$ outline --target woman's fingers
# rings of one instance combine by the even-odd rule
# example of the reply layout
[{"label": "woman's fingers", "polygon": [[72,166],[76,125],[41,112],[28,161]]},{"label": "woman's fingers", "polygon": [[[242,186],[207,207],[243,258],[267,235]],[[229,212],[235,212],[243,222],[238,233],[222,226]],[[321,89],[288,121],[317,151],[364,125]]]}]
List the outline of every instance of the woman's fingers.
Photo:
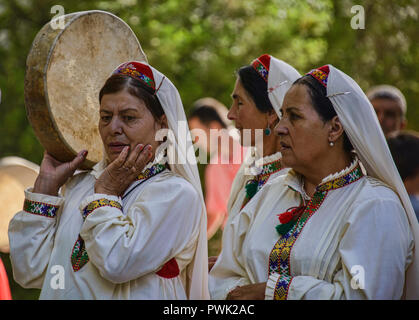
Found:
[{"label": "woman's fingers", "polygon": [[110,169],[118,169],[122,167],[126,161],[127,157],[128,156],[130,147],[128,146],[127,146],[123,148],[123,149],[115,160],[109,165]]},{"label": "woman's fingers", "polygon": [[142,151],[137,158],[135,164],[136,171],[142,172],[144,168],[150,160],[152,156],[152,149],[151,145],[148,145],[144,147]]},{"label": "woman's fingers", "polygon": [[139,156],[144,148],[144,145],[140,144],[139,144],[134,147],[134,148],[123,165],[122,167],[127,170],[129,170],[133,172],[138,170],[131,168],[135,167],[136,161]]},{"label": "woman's fingers", "polygon": [[85,160],[88,153],[88,151],[86,150],[81,150],[77,155],[69,164],[69,169],[71,173],[74,173],[81,165]]}]

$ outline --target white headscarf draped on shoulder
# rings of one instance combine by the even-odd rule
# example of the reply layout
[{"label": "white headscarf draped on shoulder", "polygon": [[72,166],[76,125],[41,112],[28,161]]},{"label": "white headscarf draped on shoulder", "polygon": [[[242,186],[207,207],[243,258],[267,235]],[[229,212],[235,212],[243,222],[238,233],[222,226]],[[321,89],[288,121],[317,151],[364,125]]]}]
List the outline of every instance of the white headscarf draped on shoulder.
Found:
[{"label": "white headscarf draped on shoulder", "polygon": [[415,253],[419,245],[419,225],[407,193],[394,162],[384,136],[375,112],[369,100],[357,83],[350,77],[330,64],[311,71],[310,74],[314,73],[317,79],[323,82],[327,89],[327,97],[330,99],[346,133],[356,152],[366,170],[368,175],[377,179],[383,182],[395,191],[398,195],[406,212],[407,216],[415,242],[413,262],[409,267],[406,274],[405,283],[405,298],[410,299],[419,299],[419,255]]},{"label": "white headscarf draped on shoulder", "polygon": [[[253,60],[251,64],[259,74],[267,83],[268,93],[269,99],[275,111],[280,118],[280,110],[285,95],[295,80],[301,77],[300,73],[293,67],[285,62],[267,54],[265,54],[254,60]],[[252,148],[249,148],[242,165],[237,173],[231,189],[230,197],[227,207],[229,214],[239,193],[244,187],[246,182],[250,177],[246,175],[248,166],[252,164],[254,157]]]},{"label": "white headscarf draped on shoulder", "polygon": [[[117,68],[115,73],[120,73],[121,69],[125,69],[124,74],[128,74],[135,78],[139,78],[153,88],[166,116],[168,125],[168,130],[162,130],[156,140],[162,141],[164,137],[167,137],[167,161],[172,172],[177,173],[191,183],[202,199],[202,207],[198,242],[195,255],[187,270],[188,278],[186,291],[189,299],[209,299],[208,284],[208,260],[206,230],[207,219],[206,212],[198,169],[197,168],[194,150],[182,102],[178,91],[171,81],[160,72],[146,63],[133,61],[124,63]],[[185,210],[187,210],[187,204],[185,204]]]}]

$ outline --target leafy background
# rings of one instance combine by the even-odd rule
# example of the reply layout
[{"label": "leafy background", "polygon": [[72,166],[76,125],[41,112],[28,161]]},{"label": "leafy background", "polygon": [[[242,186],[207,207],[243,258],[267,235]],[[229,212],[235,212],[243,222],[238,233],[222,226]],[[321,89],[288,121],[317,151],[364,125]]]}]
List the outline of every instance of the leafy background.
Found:
[{"label": "leafy background", "polygon": [[[67,13],[97,9],[111,12],[126,21],[138,37],[150,63],[170,78],[179,90],[187,113],[195,100],[204,96],[213,96],[229,106],[235,78],[235,70],[263,53],[268,53],[291,64],[302,73],[315,67],[330,63],[352,76],[365,91],[372,85],[387,83],[397,86],[405,94],[408,105],[408,129],[419,131],[419,109],[415,106],[419,101],[419,55],[418,0],[356,0],[309,0],[305,1],[287,0],[176,0],[160,1],[154,0],[78,1],[22,0],[0,0],[0,86],[2,93],[0,108],[0,157],[19,156],[39,164],[42,158],[43,151],[26,117],[24,102],[24,79],[26,58],[35,35],[55,14],[50,12],[53,5],[61,4]],[[365,29],[351,29],[351,20],[355,14],[350,11],[353,5],[362,5],[365,11]],[[13,299],[34,299],[39,294],[39,290],[24,290],[11,280]],[[209,244],[210,255],[217,253],[219,247],[220,231]],[[10,274],[7,255],[2,255]]]}]

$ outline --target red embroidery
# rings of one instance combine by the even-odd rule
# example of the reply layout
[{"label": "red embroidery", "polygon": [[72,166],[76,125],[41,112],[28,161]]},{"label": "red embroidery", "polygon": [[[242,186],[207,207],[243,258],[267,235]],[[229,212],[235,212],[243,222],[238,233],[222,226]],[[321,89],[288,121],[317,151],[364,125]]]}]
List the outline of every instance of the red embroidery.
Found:
[{"label": "red embroidery", "polygon": [[162,268],[158,271],[157,270],[156,274],[164,278],[169,278],[167,279],[173,278],[178,276],[180,272],[177,262],[175,258],[172,258],[172,259],[165,263]]}]

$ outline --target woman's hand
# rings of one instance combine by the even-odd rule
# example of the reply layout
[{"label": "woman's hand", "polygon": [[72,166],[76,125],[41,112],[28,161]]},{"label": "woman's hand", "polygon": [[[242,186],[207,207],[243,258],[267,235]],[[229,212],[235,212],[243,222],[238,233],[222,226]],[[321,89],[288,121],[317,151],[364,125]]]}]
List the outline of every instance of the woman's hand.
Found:
[{"label": "woman's hand", "polygon": [[226,299],[229,300],[264,300],[265,298],[266,282],[262,283],[254,284],[249,285],[241,286],[239,286],[229,292]]},{"label": "woman's hand", "polygon": [[152,157],[152,147],[148,144],[145,148],[142,144],[138,144],[130,154],[129,151],[129,146],[125,147],[116,159],[111,163],[108,166],[96,182],[95,185],[95,193],[107,194],[109,195],[122,196],[125,191],[129,186],[138,176]]},{"label": "woman's hand", "polygon": [[34,193],[39,193],[48,195],[57,196],[60,188],[74,173],[79,166],[85,161],[87,154],[87,150],[81,150],[77,155],[72,161],[66,162],[61,162],[57,160],[51,155],[46,151],[44,151],[44,156],[40,168],[40,172],[35,182],[33,190]]}]

